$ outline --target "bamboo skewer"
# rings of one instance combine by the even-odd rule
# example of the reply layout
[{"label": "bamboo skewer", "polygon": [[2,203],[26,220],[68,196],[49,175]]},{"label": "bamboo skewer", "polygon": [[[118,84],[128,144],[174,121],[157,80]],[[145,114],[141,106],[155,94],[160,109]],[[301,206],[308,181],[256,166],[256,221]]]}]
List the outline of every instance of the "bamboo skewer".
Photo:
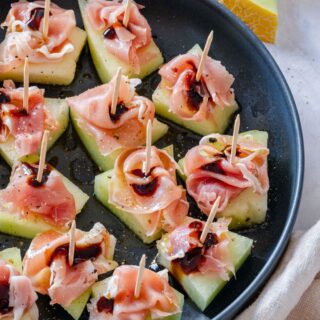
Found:
[{"label": "bamboo skewer", "polygon": [[230,158],[230,163],[232,164],[234,161],[236,153],[238,137],[239,133],[240,125],[240,115],[238,114],[235,121],[234,125],[232,141],[231,151]]},{"label": "bamboo skewer", "polygon": [[26,57],[24,62],[24,66],[23,83],[24,87],[23,96],[23,109],[27,111],[28,114],[29,108],[29,62],[28,57]]},{"label": "bamboo skewer", "polygon": [[151,161],[151,156],[152,138],[152,123],[150,119],[149,119],[147,123],[146,134],[146,157],[144,165],[144,173],[146,177],[148,175],[150,171]]},{"label": "bamboo skewer", "polygon": [[114,87],[112,98],[111,113],[111,114],[115,114],[116,113],[116,109],[118,101],[119,91],[122,74],[122,70],[121,67],[119,67],[116,74],[116,78],[115,82]]},{"label": "bamboo skewer", "polygon": [[131,1],[133,0],[127,0],[124,16],[123,21],[123,25],[127,28],[130,16],[130,12],[132,3]]},{"label": "bamboo skewer", "polygon": [[50,9],[51,1],[49,0],[45,0],[44,16],[43,25],[43,38],[46,39],[47,39],[48,36],[49,24]]},{"label": "bamboo skewer", "polygon": [[45,130],[43,134],[41,146],[40,157],[37,176],[37,180],[40,184],[41,183],[43,175],[43,171],[44,169],[46,156],[48,139],[49,131],[47,130]]},{"label": "bamboo skewer", "polygon": [[73,219],[71,227],[69,231],[69,249],[68,258],[69,266],[72,266],[74,261],[75,247],[75,239],[76,223]]},{"label": "bamboo skewer", "polygon": [[200,238],[200,242],[203,243],[204,243],[208,234],[210,230],[210,226],[213,221],[214,218],[218,209],[220,202],[221,197],[219,195],[218,197],[214,203],[212,207],[208,218],[202,231]]},{"label": "bamboo skewer", "polygon": [[204,48],[202,53],[198,68],[196,75],[196,81],[199,82],[201,78],[202,73],[206,58],[207,58],[208,54],[209,51],[213,40],[213,31],[211,31],[208,37]]},{"label": "bamboo skewer", "polygon": [[134,296],[137,300],[140,296],[141,288],[143,276],[144,271],[146,262],[146,256],[147,255],[143,254],[140,261],[139,266],[139,268],[136,282],[134,294]]}]

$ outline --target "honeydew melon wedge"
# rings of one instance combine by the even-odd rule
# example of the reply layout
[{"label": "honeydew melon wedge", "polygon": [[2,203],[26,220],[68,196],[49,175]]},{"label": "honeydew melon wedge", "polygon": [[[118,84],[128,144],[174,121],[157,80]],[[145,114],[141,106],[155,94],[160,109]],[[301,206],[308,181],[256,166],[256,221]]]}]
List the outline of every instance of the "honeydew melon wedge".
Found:
[{"label": "honeydew melon wedge", "polygon": [[[99,148],[95,139],[86,129],[86,124],[84,120],[70,107],[70,114],[72,122],[80,138],[87,150],[90,155],[102,171],[106,171],[111,169],[114,167],[114,163],[117,157],[123,150],[123,148],[119,148],[108,155],[104,155],[100,152]],[[162,123],[156,119],[154,119],[152,127],[152,142],[154,143],[166,134],[168,130],[168,126],[166,124]]]},{"label": "honeydew melon wedge", "polygon": [[[14,248],[9,248],[4,250],[0,252],[0,259],[4,260],[7,263],[13,265],[17,271],[18,270],[21,274],[22,272],[22,262],[20,249],[13,247]],[[25,312],[21,318],[21,320],[33,320],[34,318],[29,312]],[[13,320],[13,315],[11,318],[8,314],[8,316],[4,318],[7,320]]]},{"label": "honeydew melon wedge", "polygon": [[[265,221],[268,203],[268,194],[258,194],[253,191],[253,188],[248,188],[243,191],[235,198],[231,200],[225,210],[221,212],[217,213],[217,217],[233,218],[229,226],[230,229],[238,229],[242,228],[249,227],[255,224],[260,224]],[[268,133],[263,131],[254,130],[250,131],[244,132],[239,135],[239,139],[247,139],[245,138],[253,139],[265,147],[267,147],[268,137]],[[184,169],[184,157],[178,163],[182,170],[177,172],[185,182],[186,177],[183,173]],[[215,146],[219,149],[218,145]]]},{"label": "honeydew melon wedge", "polygon": [[[165,234],[160,241],[157,242],[158,253],[157,262],[160,264],[169,270],[169,271],[177,280],[182,286],[188,295],[201,311],[204,311],[226,284],[227,282],[213,274],[202,275],[201,273],[192,273],[187,275],[182,271],[180,267],[175,264],[174,266],[170,261],[166,259],[165,251],[167,246],[168,234]],[[228,232],[231,240],[229,244],[230,255],[236,271],[238,270],[250,254],[253,242],[252,240],[246,237],[235,234],[236,233]]]},{"label": "honeydew melon wedge", "polygon": [[[154,103],[156,107],[156,113],[163,117],[184,127],[192,131],[201,135],[207,135],[211,133],[223,133],[229,125],[231,117],[239,108],[237,103],[231,106],[225,107],[219,106],[215,106],[208,119],[200,121],[186,120],[182,119],[169,110],[170,98],[170,92],[167,88],[168,84],[164,81],[162,81],[154,92],[152,98]],[[197,43],[188,53],[193,53],[201,56],[202,50]]]},{"label": "honeydew melon wedge", "polygon": [[[109,191],[110,181],[114,170],[110,170],[101,174],[100,174],[95,177],[94,190],[95,196],[116,216],[128,227],[141,239],[144,243],[149,244],[160,238],[163,232],[163,231],[160,225],[153,235],[146,235],[146,231],[150,227],[150,223],[147,216],[143,215],[129,213],[122,210],[109,203]],[[173,153],[173,147],[172,145],[166,148],[167,152],[172,155]]]},{"label": "honeydew melon wedge", "polygon": [[[93,285],[92,290],[92,297],[94,298],[98,298],[104,295],[109,282],[112,278],[110,277]],[[148,320],[180,320],[181,318],[181,313],[180,313],[166,317],[154,319],[149,316],[145,319]],[[182,294],[173,288],[177,298],[178,305],[182,311],[184,303],[184,298],[183,294]]]},{"label": "honeydew melon wedge", "polygon": [[151,58],[145,64],[141,65],[141,69],[139,73],[135,73],[134,68],[130,65],[124,62],[109,52],[107,50],[104,44],[103,32],[94,30],[87,17],[85,9],[87,2],[86,0],[78,0],[79,5],[82,16],[85,29],[88,35],[88,41],[91,54],[94,64],[103,84],[109,82],[116,73],[118,68],[122,67],[122,74],[126,75],[130,78],[143,78],[155,71],[164,61],[161,53],[159,49],[152,39],[151,43],[148,46],[139,50],[137,54],[141,57],[145,57],[150,56]]},{"label": "honeydew melon wedge", "polygon": [[[61,99],[47,98],[45,100],[45,105],[47,110],[50,114],[50,116],[54,118],[57,123],[58,127],[55,131],[50,130],[48,140],[48,145],[47,149],[50,149],[53,145],[64,132],[68,126],[69,120],[69,108],[65,100]],[[11,167],[13,164],[19,157],[16,151],[14,138],[13,136],[9,136],[6,142],[0,143],[0,154]]]},{"label": "honeydew melon wedge", "polygon": [[21,274],[22,272],[22,265],[21,252],[19,248],[15,247],[11,248],[10,248],[0,251],[0,259],[4,260],[7,263],[13,265]]},{"label": "honeydew melon wedge", "polygon": [[[0,212],[0,232],[11,235],[31,239],[35,237],[38,234],[51,229],[57,229],[50,224],[46,222],[39,217],[35,216],[29,216],[21,218],[19,214],[10,213],[2,210]],[[90,197],[60,173],[59,173],[62,177],[64,184],[68,190],[73,196],[75,200],[77,214],[79,214],[82,209]],[[29,156],[22,160],[32,163],[36,161],[38,157],[34,156]],[[56,169],[52,169],[57,171]]]},{"label": "honeydew melon wedge", "polygon": [[85,309],[91,295],[91,288],[89,288],[80,296],[75,300],[67,307],[62,307],[76,320],[78,320],[82,314],[84,310]]},{"label": "honeydew melon wedge", "polygon": [[[75,74],[77,62],[79,58],[81,52],[86,42],[86,32],[76,26],[72,31],[72,32],[69,38],[74,47],[74,51],[70,53],[66,54],[60,62],[33,63],[29,63],[30,77],[30,82],[33,83],[49,84],[54,85],[69,85],[73,81]],[[16,82],[23,82],[23,70],[24,64],[18,66],[7,72],[0,73],[0,80],[10,79]]]},{"label": "honeydew melon wedge", "polygon": [[[78,320],[83,312],[86,306],[91,294],[91,288],[87,290],[83,293],[83,294],[71,303],[70,306],[63,308],[76,320]],[[20,249],[16,248],[10,248],[4,250],[0,252],[0,259],[4,260],[12,265],[21,273],[22,273],[22,262]],[[23,316],[22,320],[30,320],[34,319],[27,313]]]}]

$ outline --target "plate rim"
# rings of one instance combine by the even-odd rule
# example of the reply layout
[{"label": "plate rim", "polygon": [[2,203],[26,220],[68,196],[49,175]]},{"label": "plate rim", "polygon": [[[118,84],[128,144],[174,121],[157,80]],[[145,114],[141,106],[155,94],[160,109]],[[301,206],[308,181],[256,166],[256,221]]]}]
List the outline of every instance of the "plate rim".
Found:
[{"label": "plate rim", "polygon": [[216,0],[202,0],[204,4],[210,7],[226,18],[231,25],[233,25],[252,46],[264,61],[271,71],[283,92],[289,111],[292,116],[291,120],[298,148],[296,163],[297,161],[296,175],[294,183],[294,190],[289,209],[288,217],[277,244],[272,251],[267,261],[255,278],[239,296],[235,300],[211,320],[221,320],[230,319],[234,317],[251,302],[257,292],[267,281],[276,267],[286,248],[292,232],[297,216],[302,194],[305,164],[304,145],[302,129],[298,112],[293,95],[287,82],[280,68],[266,47],[251,30],[251,29],[227,8]]}]

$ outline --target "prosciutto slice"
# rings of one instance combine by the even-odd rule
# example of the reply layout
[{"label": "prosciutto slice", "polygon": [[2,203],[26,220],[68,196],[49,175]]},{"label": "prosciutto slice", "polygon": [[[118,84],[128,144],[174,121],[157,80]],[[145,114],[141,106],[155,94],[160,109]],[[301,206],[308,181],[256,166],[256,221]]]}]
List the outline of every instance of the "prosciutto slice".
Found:
[{"label": "prosciutto slice", "polygon": [[183,119],[195,121],[200,121],[208,118],[213,108],[217,105],[227,107],[235,103],[234,93],[231,87],[235,79],[220,62],[207,57],[205,62],[200,81],[196,82],[196,75],[201,56],[189,53],[178,56],[160,68],[159,74],[162,78],[161,86],[170,91],[170,98],[169,109],[178,116]]},{"label": "prosciutto slice", "polygon": [[[0,318],[8,319],[8,317],[11,319],[18,320],[22,319],[24,315],[28,312],[29,318],[32,320],[38,320],[38,310],[36,304],[37,296],[32,287],[31,281],[27,277],[22,275],[11,265],[0,259],[0,283],[1,295]],[[7,294],[7,298],[3,296]]]},{"label": "prosciutto slice", "polygon": [[149,45],[151,41],[151,29],[146,19],[141,14],[139,10],[142,7],[133,2],[130,10],[129,21],[127,27],[123,26],[123,21],[126,4],[125,1],[120,2],[116,0],[111,1],[97,0],[89,0],[86,9],[86,13],[92,27],[99,32],[104,32],[104,42],[107,50],[124,62],[133,66],[136,73],[139,73],[141,66],[144,62],[139,55],[139,51]]},{"label": "prosciutto slice", "polygon": [[30,63],[57,62],[61,61],[66,54],[71,52],[75,49],[69,39],[73,29],[76,25],[74,10],[65,10],[54,4],[51,4],[50,10],[48,36],[45,40],[42,34],[43,24],[44,1],[26,2],[20,1],[12,4],[6,19],[1,26],[7,28],[7,33],[5,39],[0,45],[0,72],[7,72],[21,65],[28,56]]},{"label": "prosciutto slice", "polygon": [[55,130],[58,124],[55,121],[46,110],[44,103],[44,90],[34,86],[29,88],[29,103],[28,112],[23,109],[23,88],[16,88],[12,81],[6,80],[8,81],[4,81],[4,87],[0,89],[0,142],[6,142],[11,135],[14,139],[15,145],[19,157],[30,154],[34,154],[38,153],[44,129]]},{"label": "prosciutto slice", "polygon": [[135,147],[145,144],[145,136],[147,120],[154,120],[155,110],[154,104],[149,99],[135,94],[135,86],[140,83],[140,79],[132,79],[122,76],[119,92],[118,103],[115,114],[111,114],[112,97],[116,79],[114,77],[110,83],[99,86],[89,90],[75,97],[67,98],[67,102],[77,115],[76,121],[95,139],[100,151],[103,155],[108,155],[119,148],[126,147]]},{"label": "prosciutto slice", "polygon": [[114,237],[110,235],[102,224],[96,223],[88,233],[77,229],[75,235],[75,254],[74,263],[71,267],[68,262],[69,240],[69,235],[51,230],[41,234],[34,238],[23,260],[24,274],[29,277],[35,290],[40,293],[50,295],[52,305],[56,303],[64,306],[68,306],[91,286],[97,281],[99,275],[112,270],[117,266],[116,262],[112,260],[116,241]]},{"label": "prosciutto slice", "polygon": [[182,270],[188,274],[190,273],[199,272],[202,274],[213,273],[220,277],[221,279],[226,281],[230,279],[230,274],[235,272],[234,266],[232,262],[229,250],[229,246],[230,240],[228,232],[229,219],[220,218],[217,222],[212,223],[210,227],[209,233],[204,243],[200,243],[200,236],[205,223],[197,219],[187,218],[184,223],[168,234],[166,246],[166,258],[175,265],[179,265]]},{"label": "prosciutto slice", "polygon": [[[158,319],[179,313],[181,311],[178,305],[176,296],[173,289],[170,286],[167,278],[148,269],[144,270],[142,281],[140,296],[137,300],[134,296],[135,286],[138,273],[138,267],[134,266],[120,266],[115,270],[107,288],[104,296],[92,299],[89,307],[90,315],[90,320],[104,320],[108,319],[127,320],[142,320],[148,318],[148,316],[152,319]],[[107,312],[98,308],[96,303],[100,300],[105,298],[113,302],[113,306],[111,312]]]},{"label": "prosciutto slice", "polygon": [[38,168],[38,164],[18,163],[13,169],[9,184],[6,188],[0,191],[1,206],[4,211],[21,215],[22,218],[32,215],[39,217],[50,224],[56,227],[66,227],[75,218],[76,212],[75,201],[73,196],[65,186],[61,175],[47,166],[44,171],[44,177],[42,183],[37,183],[36,178]]},{"label": "prosciutto slice", "polygon": [[143,174],[143,166],[146,156],[146,149],[141,147],[124,150],[116,160],[113,174],[110,182],[109,195],[109,202],[118,208],[133,214],[148,215],[153,226],[150,231],[151,235],[156,229],[157,225],[162,224],[162,228],[166,230],[170,230],[183,221],[188,212],[189,207],[185,196],[185,192],[181,187],[177,185],[176,174],[177,164],[166,152],[153,147],[151,149],[150,171],[148,175]]},{"label": "prosciutto slice", "polygon": [[[212,134],[201,139],[200,144],[187,152],[185,159],[185,173],[187,177],[186,183],[188,192],[196,201],[199,207],[205,214],[209,214],[213,204],[219,195],[221,199],[218,211],[224,211],[230,200],[236,197],[244,190],[248,188],[253,188],[253,191],[259,194],[264,194],[268,191],[269,187],[267,164],[267,158],[269,150],[253,140],[250,136],[239,136],[236,156],[234,163],[230,164],[230,155],[232,140],[232,136],[225,136],[218,134]],[[217,150],[215,146],[210,141],[216,142],[221,150]]]}]

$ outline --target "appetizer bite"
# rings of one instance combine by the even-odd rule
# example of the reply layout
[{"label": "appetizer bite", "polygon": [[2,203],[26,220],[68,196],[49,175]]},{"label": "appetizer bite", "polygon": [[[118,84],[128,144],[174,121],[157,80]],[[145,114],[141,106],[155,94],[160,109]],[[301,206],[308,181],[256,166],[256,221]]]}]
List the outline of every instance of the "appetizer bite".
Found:
[{"label": "appetizer bite", "polygon": [[140,12],[142,6],[137,4],[131,0],[121,1],[114,0],[110,1],[104,0],[78,0],[85,28],[88,35],[88,41],[92,57],[97,71],[103,83],[109,82],[116,73],[119,66],[122,68],[124,74],[130,77],[144,78],[158,68],[163,62],[163,58],[159,49],[154,42],[152,38],[151,29],[147,21]]},{"label": "appetizer bite", "polygon": [[114,169],[99,175],[95,177],[95,194],[100,201],[114,214],[121,220],[145,243],[150,243],[160,238],[164,230],[171,230],[182,222],[188,211],[189,206],[186,200],[186,192],[182,187],[177,185],[176,176],[177,165],[173,158],[164,150],[160,150],[155,147],[151,146],[151,124],[149,120],[147,147],[141,147],[126,149],[117,158]]},{"label": "appetizer bite", "polygon": [[92,289],[93,297],[88,307],[90,314],[90,320],[105,320],[109,319],[126,320],[132,319],[139,320],[158,320],[162,319],[171,320],[180,320],[184,302],[184,296],[169,285],[167,269],[157,273],[145,268],[145,255],[140,261],[140,267],[129,265],[124,265],[115,269],[113,276],[95,284]]},{"label": "appetizer bite", "polygon": [[76,27],[75,15],[73,10],[65,10],[54,4],[50,4],[50,0],[33,2],[21,1],[13,3],[6,19],[1,26],[7,28],[6,36],[0,45],[0,80],[9,79],[22,82],[23,66],[25,58],[28,57],[30,62],[30,82],[51,84],[66,85],[71,83],[75,74],[76,64],[86,40],[86,32]]},{"label": "appetizer bite", "polygon": [[144,144],[146,137],[146,124],[149,119],[153,120],[152,140],[154,142],[162,137],[168,131],[168,127],[154,118],[155,112],[155,108],[151,100],[136,94],[135,89],[136,85],[142,81],[138,79],[129,79],[125,76],[121,76],[121,69],[118,69],[118,73],[109,84],[102,85],[89,90],[75,97],[66,98],[71,110],[71,117],[76,130],[92,158],[103,171],[109,170],[113,168],[115,159],[125,147],[136,147]]},{"label": "appetizer bite", "polygon": [[216,222],[212,223],[217,206],[213,206],[211,215],[206,223],[202,221],[188,217],[183,224],[179,226],[170,233],[163,235],[162,239],[157,243],[158,253],[158,263],[167,268],[170,272],[180,283],[188,295],[203,312],[220,291],[240,267],[250,254],[253,241],[250,239],[228,231],[228,226],[230,219],[221,218]]},{"label": "appetizer bite", "polygon": [[161,77],[161,81],[154,93],[152,97],[158,114],[182,126],[202,135],[206,135],[215,132],[223,133],[229,124],[232,115],[238,108],[233,89],[231,87],[234,81],[234,77],[227,71],[220,61],[215,60],[207,56],[213,35],[211,31],[203,53],[199,45],[195,45],[187,54],[183,54],[178,56],[161,67],[159,73]]},{"label": "appetizer bite", "polygon": [[67,231],[71,223],[82,209],[89,197],[70,181],[51,166],[45,163],[45,155],[48,133],[49,132],[45,131],[42,143],[40,161],[37,156],[29,156],[22,159],[14,165],[8,186],[4,189],[0,191],[0,232],[22,237],[27,238],[34,238],[38,233],[52,229],[63,230]]},{"label": "appetizer bite", "polygon": [[22,265],[20,249],[16,248],[10,248],[0,252],[0,319],[13,320],[39,320],[39,312],[36,304],[37,296],[28,277],[21,275],[22,271]]},{"label": "appetizer bite", "polygon": [[184,173],[182,177],[186,182],[187,191],[194,198],[202,212],[208,215],[213,204],[217,197],[221,196],[221,202],[218,209],[218,217],[228,217],[233,218],[229,228],[239,228],[246,227],[264,222],[266,215],[269,184],[268,173],[268,158],[269,150],[267,147],[268,133],[261,131],[249,131],[240,134],[234,142],[233,136],[226,135],[214,134],[203,137],[198,146],[193,147],[179,163]]},{"label": "appetizer bite", "polygon": [[[44,98],[44,90],[34,86],[30,87],[25,83],[25,88],[15,88],[15,84],[10,80],[3,81],[3,88],[0,88],[0,154],[11,167],[16,160],[23,156],[31,154],[38,154],[40,150],[41,141],[44,131],[48,130],[49,134],[48,141],[48,148],[51,147],[67,128],[69,120],[69,109],[67,103],[62,99]],[[27,89],[27,95],[25,95],[25,89]]]},{"label": "appetizer bite", "polygon": [[35,290],[40,294],[47,295],[51,298],[51,304],[60,304],[75,320],[80,317],[86,305],[91,294],[91,287],[97,280],[99,275],[106,273],[114,269],[117,265],[113,258],[116,240],[105,228],[102,224],[96,223],[91,230],[87,232],[75,229],[75,223],[69,233],[63,233],[52,230],[47,231],[39,235],[33,239],[23,261],[23,273],[30,279]]}]

